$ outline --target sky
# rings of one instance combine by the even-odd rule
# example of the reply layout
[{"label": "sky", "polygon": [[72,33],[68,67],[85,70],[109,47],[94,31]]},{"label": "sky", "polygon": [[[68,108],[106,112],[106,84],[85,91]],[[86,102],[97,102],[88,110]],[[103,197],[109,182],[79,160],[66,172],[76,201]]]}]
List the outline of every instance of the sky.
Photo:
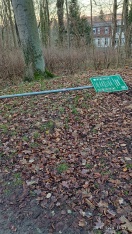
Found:
[{"label": "sky", "polygon": [[[105,12],[103,13],[108,13],[112,12],[112,7],[113,9],[112,3],[113,5],[113,0],[95,0],[97,1],[92,1],[93,3],[93,15],[98,15],[101,9],[102,7],[102,10]],[[79,5],[82,6],[82,11],[84,11],[84,14],[90,15],[90,0],[79,0],[77,1],[81,4]],[[117,0],[118,4],[120,1],[120,3],[124,1],[122,0]],[[99,5],[97,6],[95,6],[94,2],[95,2]]]},{"label": "sky", "polygon": [[[78,0],[79,3],[81,7],[81,11],[85,13],[84,14],[90,15],[90,0]],[[96,10],[97,12],[97,6],[95,10],[94,8],[94,14]]]}]

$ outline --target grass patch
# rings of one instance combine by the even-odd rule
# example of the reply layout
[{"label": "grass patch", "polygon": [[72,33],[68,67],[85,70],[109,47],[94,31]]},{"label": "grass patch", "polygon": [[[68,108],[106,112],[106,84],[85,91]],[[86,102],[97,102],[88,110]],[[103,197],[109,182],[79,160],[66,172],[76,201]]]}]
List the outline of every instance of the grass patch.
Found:
[{"label": "grass patch", "polygon": [[36,149],[34,148],[39,148],[39,144],[36,142],[32,142],[30,145],[30,147]]},{"label": "grass patch", "polygon": [[35,139],[41,138],[40,137],[40,133],[38,132],[34,132],[33,137]]},{"label": "grass patch", "polygon": [[69,123],[68,125],[69,121],[69,118],[67,116],[64,121],[64,125],[65,129],[68,129],[69,127]]},{"label": "grass patch", "polygon": [[23,141],[28,142],[28,140],[29,140],[27,136],[23,136],[22,139]]},{"label": "grass patch", "polygon": [[57,168],[57,172],[60,173],[62,173],[66,171],[69,167],[66,163],[61,163],[63,164],[59,164]]},{"label": "grass patch", "polygon": [[77,115],[78,115],[78,112],[76,108],[75,107],[74,105],[72,108],[72,114]]},{"label": "grass patch", "polygon": [[87,164],[84,166],[88,169],[92,169],[93,167],[93,165],[91,164]]},{"label": "grass patch", "polygon": [[15,175],[14,173],[14,178],[13,182],[14,186],[18,186],[22,185],[21,173],[20,175],[20,173],[16,173]]},{"label": "grass patch", "polygon": [[132,169],[132,163],[128,164],[126,164],[126,168],[128,169]]},{"label": "grass patch", "polygon": [[8,131],[8,125],[6,124],[0,124],[0,129],[3,133],[7,133]]},{"label": "grass patch", "polygon": [[40,128],[40,131],[46,131],[44,132],[49,131],[53,131],[55,126],[55,123],[51,120],[47,121],[44,125],[43,123],[39,128]]}]

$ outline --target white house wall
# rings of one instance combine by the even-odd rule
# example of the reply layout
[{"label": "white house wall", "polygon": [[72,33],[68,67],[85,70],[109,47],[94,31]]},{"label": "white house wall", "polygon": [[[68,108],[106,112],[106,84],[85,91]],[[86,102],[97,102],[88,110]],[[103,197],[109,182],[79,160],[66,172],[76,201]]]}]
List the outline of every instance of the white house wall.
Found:
[{"label": "white house wall", "polygon": [[[109,38],[106,39],[105,37],[101,38],[94,38],[94,43],[96,47],[107,47],[111,45],[111,39]],[[107,41],[106,42],[106,40],[107,40]]]},{"label": "white house wall", "polygon": [[[94,45],[97,47],[110,47],[111,45],[111,38],[110,37],[108,38],[103,37],[101,38],[94,38]],[[122,33],[121,38],[121,45],[124,45],[125,41],[125,38],[124,33]],[[120,37],[119,33],[116,33],[115,39],[116,43],[116,47],[118,45],[119,35]]]}]

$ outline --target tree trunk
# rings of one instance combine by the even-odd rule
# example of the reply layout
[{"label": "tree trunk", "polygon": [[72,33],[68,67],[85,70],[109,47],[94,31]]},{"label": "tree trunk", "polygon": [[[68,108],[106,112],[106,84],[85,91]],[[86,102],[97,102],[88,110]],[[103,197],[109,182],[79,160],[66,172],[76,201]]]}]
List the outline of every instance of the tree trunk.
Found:
[{"label": "tree trunk", "polygon": [[112,46],[114,49],[115,45],[115,38],[116,34],[117,22],[117,0],[114,0],[113,9],[113,19],[112,17],[113,25],[113,29],[112,42]]},{"label": "tree trunk", "polygon": [[17,47],[17,41],[15,31],[14,22],[13,24],[13,20],[12,16],[13,18],[11,8],[11,4],[10,0],[7,0],[9,1],[5,0],[7,1],[8,10],[9,14],[8,18],[9,16],[10,25],[12,33],[13,39],[14,47]]},{"label": "tree trunk", "polygon": [[50,22],[49,9],[49,5],[48,0],[46,0],[46,5],[47,19],[47,27],[48,41],[48,46],[50,46]]},{"label": "tree trunk", "polygon": [[123,5],[122,12],[121,23],[121,27],[119,37],[118,44],[117,53],[118,51],[117,56],[117,65],[116,65],[118,68],[120,60],[121,56],[121,52],[122,40],[123,26],[123,17],[124,11],[124,7]]},{"label": "tree trunk", "polygon": [[49,8],[48,1],[46,0],[41,0],[40,3],[40,22],[41,36],[42,42],[45,47],[49,46],[50,44],[50,25],[49,12]]},{"label": "tree trunk", "polygon": [[63,8],[64,4],[64,0],[57,0],[57,5],[56,3],[57,9],[58,23],[58,29],[59,27],[58,34],[58,38],[59,44],[62,44],[63,42],[64,26],[64,22],[63,17],[64,13]]},{"label": "tree trunk", "polygon": [[131,55],[131,43],[132,27],[132,23],[129,23],[129,9],[128,11],[129,0],[124,0],[124,25],[125,41],[125,48],[126,58],[129,58]]},{"label": "tree trunk", "polygon": [[67,0],[65,0],[66,9],[67,23],[67,31],[68,45],[68,46],[69,51],[71,46],[70,35],[70,29],[69,16],[68,8],[68,4]]},{"label": "tree trunk", "polygon": [[33,1],[31,0],[30,1],[24,0],[12,0],[12,3],[14,11],[16,21],[19,33],[20,40],[21,44],[24,54],[26,66],[26,78],[30,78],[28,79],[30,80],[34,78],[34,74],[37,73],[44,74],[45,70],[45,64],[42,52],[41,44],[39,38],[36,19],[34,10]]},{"label": "tree trunk", "polygon": [[91,30],[90,35],[91,41],[91,45],[94,50],[94,43],[93,30],[93,2],[94,1],[90,0],[90,18]]}]

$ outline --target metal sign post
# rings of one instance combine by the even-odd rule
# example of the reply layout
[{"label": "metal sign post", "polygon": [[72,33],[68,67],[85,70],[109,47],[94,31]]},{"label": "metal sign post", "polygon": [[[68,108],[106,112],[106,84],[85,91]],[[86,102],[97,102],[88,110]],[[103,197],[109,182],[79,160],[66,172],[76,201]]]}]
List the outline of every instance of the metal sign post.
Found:
[{"label": "metal sign post", "polygon": [[64,92],[71,91],[82,90],[86,89],[90,89],[94,88],[96,92],[114,92],[128,90],[128,88],[124,81],[123,80],[120,75],[113,75],[111,76],[104,76],[94,77],[90,78],[91,82],[94,85],[92,86],[85,86],[69,88],[65,88],[53,90],[47,90],[36,92],[23,93],[17,94],[12,94],[0,96],[0,99],[10,98],[19,97],[29,96],[40,95],[44,95],[54,93]]}]

